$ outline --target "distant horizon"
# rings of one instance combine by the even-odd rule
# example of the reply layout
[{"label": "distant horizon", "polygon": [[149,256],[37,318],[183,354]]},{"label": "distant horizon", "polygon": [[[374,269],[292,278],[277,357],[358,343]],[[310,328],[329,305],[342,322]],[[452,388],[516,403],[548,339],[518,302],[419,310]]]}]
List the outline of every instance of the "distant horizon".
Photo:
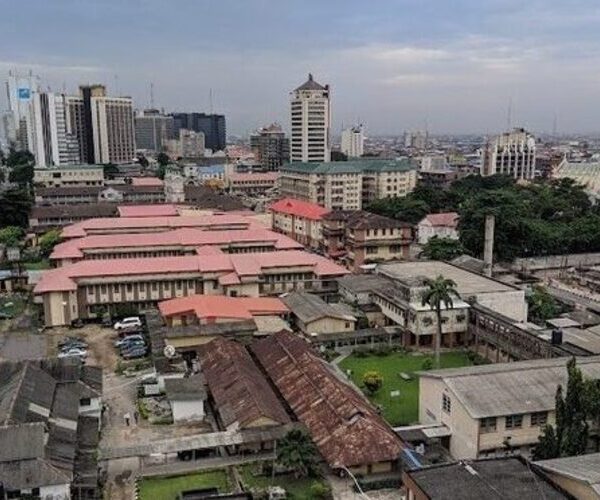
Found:
[{"label": "distant horizon", "polygon": [[[355,0],[319,2],[313,0],[278,2],[271,0],[204,2],[144,0],[132,1],[31,0],[26,8],[12,1],[5,6],[0,24],[3,35],[3,54],[0,58],[0,75],[7,76],[9,69],[32,70],[46,87],[73,92],[80,83],[97,82],[105,84],[111,94],[130,94],[138,110],[150,107],[150,83],[154,84],[154,105],[157,109],[209,112],[211,92],[214,111],[226,115],[228,132],[235,136],[247,135],[257,128],[276,121],[289,130],[289,92],[302,83],[310,71],[318,82],[332,86],[332,132],[339,133],[343,125],[362,122],[371,135],[398,135],[407,130],[428,128],[433,134],[494,134],[505,130],[509,113],[513,123],[537,133],[550,133],[556,123],[559,134],[599,134],[597,105],[600,101],[600,5],[590,0],[577,0],[568,4],[555,0],[535,0],[525,3],[514,0],[459,0],[451,3],[441,0],[381,0],[376,7]],[[6,109],[6,96],[1,92],[0,109]]]}]

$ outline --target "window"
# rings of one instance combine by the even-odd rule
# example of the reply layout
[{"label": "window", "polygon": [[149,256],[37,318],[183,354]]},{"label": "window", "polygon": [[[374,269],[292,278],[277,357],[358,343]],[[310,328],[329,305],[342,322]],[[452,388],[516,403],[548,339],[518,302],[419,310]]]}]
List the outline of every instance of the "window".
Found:
[{"label": "window", "polygon": [[80,406],[90,406],[91,402],[91,399],[89,398],[83,398],[81,399],[80,400]]},{"label": "window", "polygon": [[523,415],[510,415],[505,418],[505,428],[508,429],[515,429],[520,428],[522,427]]},{"label": "window", "polygon": [[451,400],[449,396],[445,394],[443,394],[442,399],[442,407],[443,411],[449,414],[451,413]]},{"label": "window", "polygon": [[369,254],[374,254],[378,253],[378,247],[366,247],[366,253]]},{"label": "window", "polygon": [[497,426],[497,421],[496,417],[487,417],[489,418],[484,418],[480,419],[480,433],[489,433],[496,432]]},{"label": "window", "polygon": [[126,288],[128,293],[130,293],[134,290],[133,289],[132,283],[128,283]]},{"label": "window", "polygon": [[543,426],[547,424],[548,414],[548,412],[544,411],[542,412],[538,412],[532,413],[530,418],[531,422],[531,426]]}]

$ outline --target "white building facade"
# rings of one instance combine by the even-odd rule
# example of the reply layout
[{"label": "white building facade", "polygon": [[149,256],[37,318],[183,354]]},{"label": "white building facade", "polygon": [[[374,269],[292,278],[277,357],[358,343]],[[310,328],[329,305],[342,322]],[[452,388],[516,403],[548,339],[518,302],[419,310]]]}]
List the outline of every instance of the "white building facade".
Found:
[{"label": "white building facade", "polygon": [[497,174],[509,175],[514,178],[520,180],[532,180],[535,176],[536,148],[536,142],[535,137],[524,129],[518,128],[510,132],[497,136],[494,142],[486,147],[483,160],[482,175],[487,176]]},{"label": "white building facade", "polygon": [[341,138],[341,152],[345,154],[349,158],[356,158],[361,157],[364,153],[364,135],[362,125],[359,125],[343,130]]},{"label": "white building facade", "polygon": [[323,86],[314,81],[312,74],[309,74],[308,79],[305,83],[293,91],[291,97],[291,147],[290,158],[291,162],[329,162],[331,157],[330,136],[331,109],[330,104],[330,90],[328,85]]}]

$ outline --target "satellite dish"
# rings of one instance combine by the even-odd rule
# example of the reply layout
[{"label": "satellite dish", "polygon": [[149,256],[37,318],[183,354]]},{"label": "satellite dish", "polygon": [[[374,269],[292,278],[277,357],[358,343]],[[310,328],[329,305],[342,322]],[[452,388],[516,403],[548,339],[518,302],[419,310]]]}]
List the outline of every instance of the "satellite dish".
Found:
[{"label": "satellite dish", "polygon": [[168,358],[173,358],[176,354],[176,348],[172,345],[166,345],[163,350],[163,354]]}]

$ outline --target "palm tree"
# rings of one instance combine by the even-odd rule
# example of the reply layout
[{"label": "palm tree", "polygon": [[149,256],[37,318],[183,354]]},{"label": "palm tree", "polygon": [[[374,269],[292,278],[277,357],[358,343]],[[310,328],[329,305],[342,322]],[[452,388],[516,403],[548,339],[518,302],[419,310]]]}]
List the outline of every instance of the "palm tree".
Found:
[{"label": "palm tree", "polygon": [[317,451],[309,436],[303,430],[295,429],[288,432],[277,444],[277,458],[279,463],[290,469],[294,469],[294,474],[296,478],[309,476],[314,474],[316,469],[316,461]]},{"label": "palm tree", "polygon": [[442,331],[442,325],[441,306],[444,305],[445,309],[451,309],[453,306],[452,296],[459,298],[456,288],[456,284],[453,280],[444,278],[441,274],[433,280],[426,279],[425,284],[428,288],[422,293],[422,305],[429,305],[431,310],[435,310],[437,319],[437,334],[435,340],[435,364],[436,368],[440,368],[440,354]]}]

